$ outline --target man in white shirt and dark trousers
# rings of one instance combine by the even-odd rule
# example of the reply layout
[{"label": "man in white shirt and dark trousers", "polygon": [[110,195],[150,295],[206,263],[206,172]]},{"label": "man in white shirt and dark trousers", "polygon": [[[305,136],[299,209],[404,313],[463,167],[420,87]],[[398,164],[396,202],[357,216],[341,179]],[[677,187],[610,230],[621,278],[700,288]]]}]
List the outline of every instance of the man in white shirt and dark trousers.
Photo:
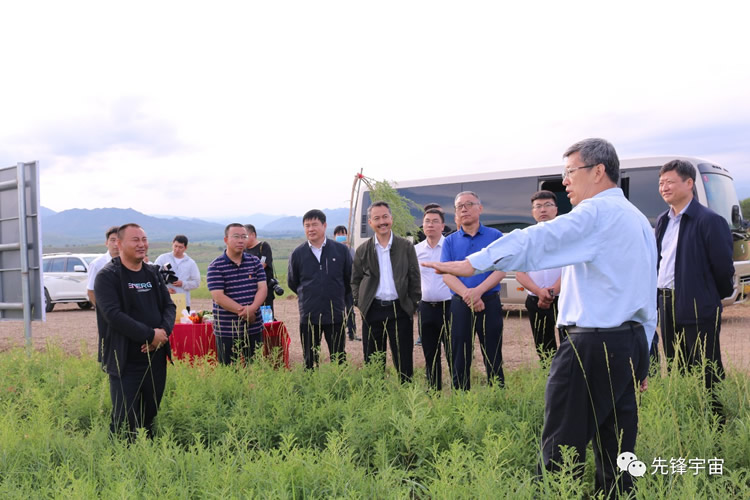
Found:
[{"label": "man in white shirt and dark trousers", "polygon": [[184,293],[186,298],[186,308],[190,312],[190,291],[199,287],[201,278],[199,269],[194,260],[185,253],[188,245],[188,238],[184,235],[175,235],[172,245],[173,251],[161,255],[155,260],[154,264],[164,269],[168,264],[178,279],[172,283],[168,283],[169,294]]},{"label": "man in white shirt and dark trousers", "polygon": [[114,258],[119,256],[119,250],[117,246],[117,235],[119,227],[117,226],[112,226],[106,231],[105,240],[105,244],[107,248],[107,252],[97,258],[89,264],[88,269],[87,295],[91,304],[96,305],[94,290],[95,278],[97,273]]},{"label": "man in white shirt and dark trousers", "polygon": [[[88,267],[87,295],[92,305],[96,306],[96,299],[94,289],[96,275],[103,268],[114,258],[119,257],[118,238],[119,226],[112,226],[107,230],[105,243],[107,248],[107,252],[94,260]],[[105,332],[107,328],[107,323],[101,312],[97,308],[96,312],[98,335],[97,358],[101,363],[103,354],[103,339],[102,332]]]},{"label": "man in white shirt and dark trousers", "polygon": [[[443,280],[434,270],[426,267],[420,267],[422,298],[419,304],[419,326],[422,346],[425,358],[426,375],[430,387],[438,391],[442,390],[442,376],[441,345],[445,350],[448,367],[452,370],[452,358],[450,354],[450,345],[451,301],[452,293]],[[426,239],[414,247],[419,261],[436,261],[440,259],[445,238],[442,233],[445,226],[444,219],[444,212],[439,208],[430,208],[425,211],[423,222],[423,229]]]},{"label": "man in white shirt and dark trousers", "polygon": [[572,211],[551,221],[512,232],[461,262],[425,263],[440,272],[464,276],[473,274],[475,270],[532,270],[563,266],[558,326],[565,327],[568,335],[562,342],[552,363],[545,393],[545,411],[539,472],[558,470],[562,461],[561,445],[570,446],[577,452],[578,472],[582,475],[587,444],[593,440],[596,467],[595,488],[610,497],[633,489],[630,473],[619,471],[616,460],[620,453],[635,451],[638,419],[635,386],[646,391],[649,359],[648,347],[654,335],[656,323],[656,243],[653,230],[644,215],[626,199],[618,186],[619,162],[614,147],[604,139],[587,139],[573,145],[564,154],[563,184],[574,207]]},{"label": "man in white shirt and dark trousers", "polygon": [[[368,223],[376,234],[359,246],[355,253],[351,283],[354,302],[362,314],[362,338],[365,363],[370,362],[374,354],[386,351],[386,337],[390,346],[394,366],[399,374],[402,383],[411,381],[413,373],[413,317],[421,296],[420,270],[415,250],[411,242],[394,234],[391,229],[393,222],[391,210],[386,201],[376,201],[368,209]],[[382,361],[385,368],[385,357]]]},{"label": "man in white shirt and dark trousers", "polygon": [[[525,305],[528,315],[534,341],[539,359],[551,358],[557,350],[557,344],[555,336],[555,330],[558,308],[558,297],[560,292],[561,274],[562,270],[557,268],[538,271],[516,272],[516,279],[527,290],[528,294]],[[550,191],[542,190],[537,192],[531,197],[532,209],[532,215],[537,223],[553,220],[557,214],[557,207],[555,194]]]}]

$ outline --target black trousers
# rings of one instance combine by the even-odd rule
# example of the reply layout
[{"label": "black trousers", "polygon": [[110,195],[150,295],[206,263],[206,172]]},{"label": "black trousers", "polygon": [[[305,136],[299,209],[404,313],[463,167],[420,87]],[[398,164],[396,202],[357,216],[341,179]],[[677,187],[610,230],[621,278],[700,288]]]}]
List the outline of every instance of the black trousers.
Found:
[{"label": "black trousers", "polygon": [[525,304],[527,310],[532,333],[537,352],[540,359],[554,355],[557,349],[557,342],[555,336],[555,328],[558,309],[558,297],[555,297],[551,305],[548,309],[542,309],[538,307],[539,298],[528,294]]},{"label": "black trousers", "polygon": [[353,304],[353,296],[349,293],[345,298],[346,315],[347,319],[346,320],[347,330],[349,337],[352,341],[356,332],[356,325],[354,309]]},{"label": "black trousers", "polygon": [[615,459],[624,451],[634,452],[638,421],[635,386],[647,376],[649,359],[645,333],[642,325],[632,324],[615,331],[592,333],[571,333],[562,342],[552,362],[545,393],[545,414],[541,441],[542,455],[538,470],[557,470],[562,462],[560,445],[572,446],[577,452],[579,466],[578,473],[582,475],[587,444],[593,440],[596,467],[595,482],[597,491],[603,491],[609,496],[632,489],[632,479],[629,473],[620,473]]},{"label": "black trousers", "polygon": [[441,345],[444,347],[448,366],[452,370],[451,342],[450,337],[451,313],[451,300],[437,302],[419,302],[419,328],[425,360],[426,375],[430,387],[439,391],[442,389],[442,376]]},{"label": "black trousers", "polygon": [[474,349],[474,333],[478,335],[489,384],[497,377],[501,386],[504,385],[504,375],[502,367],[502,343],[503,323],[502,308],[499,294],[495,292],[481,296],[485,306],[483,311],[475,313],[466,305],[460,296],[454,295],[451,302],[451,354],[453,358],[453,388],[470,390],[470,372]]},{"label": "black trousers", "polygon": [[329,350],[331,362],[343,363],[346,359],[345,346],[345,342],[346,336],[343,322],[328,324],[313,324],[309,321],[300,324],[300,334],[304,360],[306,369],[311,369],[319,365],[319,356],[321,345],[321,337],[325,336],[326,341]]},{"label": "black trousers", "polygon": [[413,319],[401,307],[398,300],[385,302],[375,299],[368,311],[366,316],[363,316],[362,337],[365,363],[369,363],[371,357],[374,353],[386,351],[386,337],[389,342],[394,365],[399,374],[401,382],[407,382],[411,380],[413,375]]},{"label": "black trousers", "polygon": [[165,389],[167,364],[165,351],[155,351],[151,358],[151,364],[126,364],[120,376],[110,375],[110,392],[112,407],[110,430],[114,435],[118,432],[126,421],[128,439],[133,440],[139,427],[143,427],[149,437],[153,437],[153,425]]},{"label": "black trousers", "polygon": [[721,311],[717,309],[716,317],[708,319],[697,319],[693,322],[686,324],[676,322],[674,314],[674,297],[671,292],[659,290],[658,297],[658,304],[659,324],[663,342],[664,353],[670,368],[674,359],[677,358],[677,365],[682,371],[695,366],[702,366],[704,358],[706,362],[706,369],[704,375],[706,389],[712,390],[713,386],[725,378],[725,373],[722,361],[720,345]]},{"label": "black trousers", "polygon": [[217,356],[218,362],[226,366],[239,360],[241,355],[247,363],[251,362],[256,352],[262,345],[262,333],[254,335],[244,334],[233,336],[216,336]]}]

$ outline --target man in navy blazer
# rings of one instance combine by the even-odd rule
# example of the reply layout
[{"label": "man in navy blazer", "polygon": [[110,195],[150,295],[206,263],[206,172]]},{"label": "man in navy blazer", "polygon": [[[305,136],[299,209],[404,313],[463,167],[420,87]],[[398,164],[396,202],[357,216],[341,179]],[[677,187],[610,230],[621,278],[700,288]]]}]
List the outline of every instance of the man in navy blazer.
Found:
[{"label": "man in navy blazer", "polygon": [[683,160],[674,160],[667,163],[660,169],[659,186],[660,194],[670,206],[669,210],[659,216],[655,227],[658,253],[658,305],[660,329],[664,342],[664,351],[669,363],[676,355],[680,368],[701,365],[704,355],[708,363],[704,382],[709,390],[724,377],[720,348],[721,299],[732,294],[734,270],[733,261],[733,241],[727,220],[694,200],[695,166]]},{"label": "man in navy blazer", "polygon": [[303,224],[307,241],[296,248],[291,255],[288,264],[288,286],[298,297],[300,320],[300,334],[305,366],[309,370],[318,365],[321,337],[325,336],[332,362],[345,362],[345,322],[347,311],[345,299],[351,292],[352,257],[348,247],[338,242],[326,238],[326,217],[323,211],[313,209],[303,215]]}]

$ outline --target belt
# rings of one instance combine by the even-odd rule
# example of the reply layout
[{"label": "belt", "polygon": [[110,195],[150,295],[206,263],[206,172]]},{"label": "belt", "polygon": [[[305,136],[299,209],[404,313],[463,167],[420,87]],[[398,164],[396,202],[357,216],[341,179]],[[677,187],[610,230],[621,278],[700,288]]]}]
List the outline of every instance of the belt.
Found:
[{"label": "belt", "polygon": [[451,302],[450,298],[449,300],[432,302],[428,301],[421,301],[422,304],[428,305],[432,307],[441,307],[446,304]]},{"label": "belt", "polygon": [[[491,298],[495,296],[499,296],[501,292],[493,291],[495,292],[490,292],[486,293],[481,296],[482,299],[487,299]],[[454,294],[453,293],[452,298],[453,299],[463,300],[460,294]]]},{"label": "belt", "polygon": [[665,296],[672,296],[674,293],[674,289],[670,288],[659,288],[658,291],[658,293],[660,293]]},{"label": "belt", "polygon": [[371,304],[375,306],[386,307],[392,307],[395,303],[397,306],[398,302],[398,299],[392,300],[385,300],[377,299],[377,298],[373,300],[373,304]]},{"label": "belt", "polygon": [[580,327],[573,325],[568,326],[564,326],[564,327],[568,334],[577,334],[600,333],[608,333],[626,330],[632,330],[636,327],[640,326],[640,324],[634,321],[628,321],[616,327],[606,328],[594,328]]}]

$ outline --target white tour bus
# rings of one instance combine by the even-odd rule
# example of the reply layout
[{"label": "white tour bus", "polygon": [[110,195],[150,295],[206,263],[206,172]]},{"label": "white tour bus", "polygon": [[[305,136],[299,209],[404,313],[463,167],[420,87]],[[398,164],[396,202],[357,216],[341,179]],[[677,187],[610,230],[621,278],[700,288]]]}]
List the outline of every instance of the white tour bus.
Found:
[{"label": "white tour bus", "polygon": [[[562,165],[399,182],[394,186],[400,194],[417,204],[412,210],[417,226],[421,226],[422,213],[421,207],[428,203],[439,203],[445,212],[446,224],[450,229],[455,229],[454,214],[454,196],[461,191],[474,191],[480,196],[483,206],[482,223],[506,233],[536,223],[531,215],[530,197],[538,190],[544,189],[556,193],[559,215],[569,212],[572,208],[562,184]],[[750,240],[741,213],[732,178],[728,170],[709,161],[694,157],[662,156],[621,160],[619,185],[628,199],[644,213],[653,226],[657,218],[667,207],[658,190],[658,173],[661,166],[674,158],[686,160],[695,166],[699,174],[695,186],[696,200],[723,216],[732,230],[734,241],[735,288],[732,296],[724,300],[725,305],[744,300],[750,292]],[[367,222],[367,210],[371,203],[369,192],[364,186],[356,201],[352,232],[355,247],[374,234]],[[501,286],[501,297],[504,304],[524,304],[526,292],[515,279],[514,273],[508,273]]]}]

